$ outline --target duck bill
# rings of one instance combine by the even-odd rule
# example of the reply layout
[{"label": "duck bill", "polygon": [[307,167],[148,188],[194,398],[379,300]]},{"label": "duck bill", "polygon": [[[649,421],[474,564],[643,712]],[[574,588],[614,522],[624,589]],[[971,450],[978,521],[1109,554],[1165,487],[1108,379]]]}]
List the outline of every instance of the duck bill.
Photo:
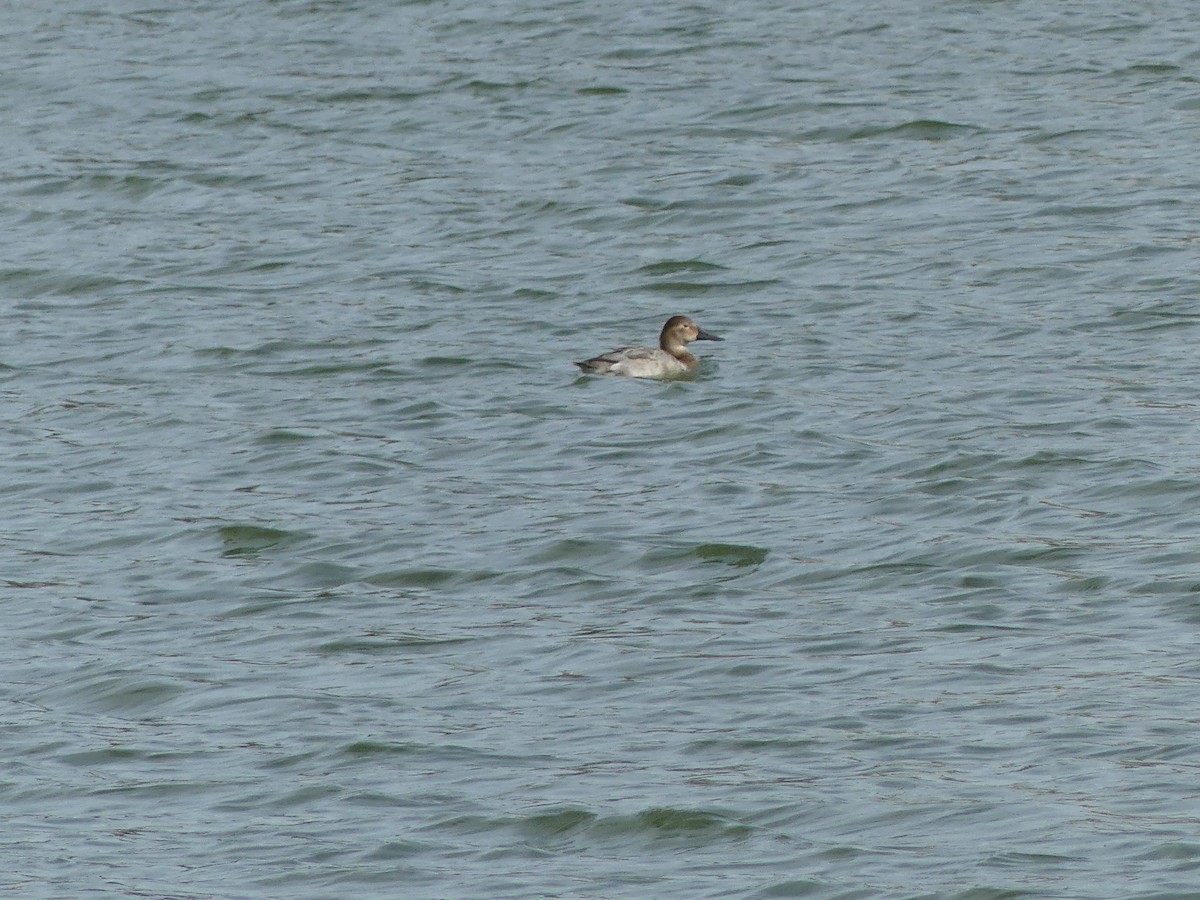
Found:
[{"label": "duck bill", "polygon": [[699,328],[697,334],[696,340],[723,341],[723,338]]}]

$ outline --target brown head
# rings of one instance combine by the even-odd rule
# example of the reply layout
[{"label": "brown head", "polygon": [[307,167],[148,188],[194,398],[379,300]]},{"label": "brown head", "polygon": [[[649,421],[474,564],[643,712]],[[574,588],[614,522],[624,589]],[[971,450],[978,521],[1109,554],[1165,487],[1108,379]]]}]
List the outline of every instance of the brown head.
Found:
[{"label": "brown head", "polygon": [[661,349],[678,357],[682,354],[687,355],[686,344],[698,340],[722,341],[723,338],[702,330],[689,316],[675,315],[665,323],[660,335],[660,345]]}]

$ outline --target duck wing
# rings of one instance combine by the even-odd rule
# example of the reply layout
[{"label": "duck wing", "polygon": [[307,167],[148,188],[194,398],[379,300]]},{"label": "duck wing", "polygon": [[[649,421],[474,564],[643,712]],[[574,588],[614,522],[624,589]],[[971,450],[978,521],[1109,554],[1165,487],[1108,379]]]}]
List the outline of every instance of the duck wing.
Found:
[{"label": "duck wing", "polygon": [[623,375],[633,377],[660,377],[686,371],[686,367],[669,354],[657,348],[633,347],[625,347],[613,350],[588,360],[575,363],[586,373],[597,374]]},{"label": "duck wing", "polygon": [[646,358],[652,351],[648,348],[625,347],[617,348],[584,361],[574,362],[584,372],[596,374],[613,374],[613,367],[628,359]]}]

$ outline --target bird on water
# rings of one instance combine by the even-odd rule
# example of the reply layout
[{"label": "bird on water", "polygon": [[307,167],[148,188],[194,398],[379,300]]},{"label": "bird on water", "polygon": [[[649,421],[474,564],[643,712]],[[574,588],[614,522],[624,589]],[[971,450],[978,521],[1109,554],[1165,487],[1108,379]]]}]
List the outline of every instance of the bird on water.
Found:
[{"label": "bird on water", "polygon": [[687,344],[699,340],[720,341],[724,339],[702,329],[688,316],[676,315],[668,320],[661,331],[658,348],[638,347],[618,348],[587,360],[574,362],[584,373],[644,378],[661,378],[681,375],[696,371],[701,361],[687,349]]}]

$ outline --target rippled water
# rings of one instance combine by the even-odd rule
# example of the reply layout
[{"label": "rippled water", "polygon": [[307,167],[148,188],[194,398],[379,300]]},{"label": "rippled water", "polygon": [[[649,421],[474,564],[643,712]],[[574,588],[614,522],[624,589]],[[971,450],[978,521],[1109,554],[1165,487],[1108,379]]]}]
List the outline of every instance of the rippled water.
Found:
[{"label": "rippled water", "polygon": [[[0,282],[2,736],[0,884],[7,896],[328,897],[1195,896],[1200,889],[1198,428],[1200,31],[1189,3],[933,2],[664,4],[303,2],[91,5],[75,1],[10,6],[4,28]],[[727,341],[700,345],[702,373],[670,384],[580,377],[569,361],[652,336],[670,314],[688,313]]]}]

